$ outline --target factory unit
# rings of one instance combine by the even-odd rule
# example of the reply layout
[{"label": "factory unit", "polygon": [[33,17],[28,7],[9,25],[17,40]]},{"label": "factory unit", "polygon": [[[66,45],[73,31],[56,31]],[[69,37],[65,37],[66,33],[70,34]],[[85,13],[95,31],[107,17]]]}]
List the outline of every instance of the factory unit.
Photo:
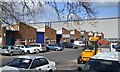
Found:
[{"label": "factory unit", "polygon": [[51,23],[51,27],[56,29],[57,28],[64,27],[68,30],[72,30],[76,29],[80,31],[80,30],[84,30],[88,32],[91,31],[96,32],[100,32],[101,34],[101,31],[104,35],[104,39],[111,41],[116,41],[120,40],[120,34],[119,29],[120,31],[120,27],[119,20],[120,22],[120,17],[114,17],[112,18],[101,18],[94,20],[88,20],[88,19],[77,21],[63,21],[53,22]]},{"label": "factory unit", "polygon": [[63,27],[59,28],[61,29],[57,29],[57,36],[56,34],[57,40],[56,38],[57,42],[57,43],[70,42],[70,31]]},{"label": "factory unit", "polygon": [[91,34],[89,33],[92,33],[92,35],[96,33],[102,37],[103,38],[110,41],[116,41],[120,40],[119,27],[118,20],[119,22],[120,18],[102,18],[100,19],[96,19],[96,22],[94,24],[90,24],[90,21],[92,20],[76,21],[77,22],[73,21],[64,22],[66,21],[50,22],[44,22],[37,24],[28,24],[30,25],[21,22],[18,24],[14,24],[1,27],[0,32],[0,44],[3,45],[9,45],[22,44],[26,45],[32,43],[40,43],[47,44],[52,43],[68,42],[72,42],[76,40],[83,39],[88,39]]},{"label": "factory unit", "polygon": [[52,28],[51,28],[48,26],[44,24],[30,24],[31,26],[36,28],[37,30],[37,32],[36,43],[47,44],[52,44],[56,43],[56,30]]},{"label": "factory unit", "polygon": [[31,43],[36,43],[36,29],[24,23],[20,22],[21,23],[6,26],[2,27],[0,28],[2,28],[1,31],[1,45],[11,45],[22,44],[27,45]]},{"label": "factory unit", "polygon": [[81,36],[81,32],[75,29],[71,31],[70,34],[70,40],[72,43],[77,40],[80,40]]}]

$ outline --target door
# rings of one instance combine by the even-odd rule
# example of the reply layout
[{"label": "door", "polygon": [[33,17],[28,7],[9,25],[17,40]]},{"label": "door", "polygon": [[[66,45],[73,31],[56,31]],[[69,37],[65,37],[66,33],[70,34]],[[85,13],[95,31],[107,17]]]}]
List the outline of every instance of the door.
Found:
[{"label": "door", "polygon": [[37,37],[36,41],[37,43],[41,43],[44,44],[44,32],[37,32]]},{"label": "door", "polygon": [[15,53],[13,54],[21,54],[21,52],[20,48],[16,48],[12,47],[14,48],[13,52]]},{"label": "door", "polygon": [[44,58],[38,58],[40,59],[35,59],[32,64],[30,68],[30,69],[43,70],[49,70],[49,65],[48,61]]},{"label": "door", "polygon": [[48,46],[50,50],[53,50],[54,45],[50,44]]}]

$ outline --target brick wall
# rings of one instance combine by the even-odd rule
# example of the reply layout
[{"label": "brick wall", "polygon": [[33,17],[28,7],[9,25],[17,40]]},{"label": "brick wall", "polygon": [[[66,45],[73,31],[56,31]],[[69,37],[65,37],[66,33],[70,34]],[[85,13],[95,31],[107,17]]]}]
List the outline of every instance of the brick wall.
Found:
[{"label": "brick wall", "polygon": [[26,44],[35,43],[36,43],[36,37],[37,31],[36,33],[36,28],[35,28],[24,23],[20,22],[19,25],[19,34],[18,32],[19,37],[18,35],[17,37],[22,40],[26,40]]},{"label": "brick wall", "polygon": [[[62,28],[62,35],[65,34],[70,35],[70,31],[64,28]],[[70,42],[70,37],[66,38],[61,37],[63,38],[61,39],[63,43],[64,42]]]},{"label": "brick wall", "polygon": [[[49,44],[55,44],[56,42],[56,30],[47,26],[45,26],[44,41],[44,43],[45,45],[47,41]],[[45,40],[48,39],[50,40]]]},{"label": "brick wall", "polygon": [[84,36],[84,38],[88,38],[88,32],[85,31]]},{"label": "brick wall", "polygon": [[74,35],[74,41],[79,40],[81,37],[80,31],[77,31],[75,28],[74,30],[75,34]]},{"label": "brick wall", "polygon": [[1,28],[0,26],[0,38],[2,38],[2,40],[0,44],[1,45],[6,45],[6,31],[5,27],[3,27]]}]

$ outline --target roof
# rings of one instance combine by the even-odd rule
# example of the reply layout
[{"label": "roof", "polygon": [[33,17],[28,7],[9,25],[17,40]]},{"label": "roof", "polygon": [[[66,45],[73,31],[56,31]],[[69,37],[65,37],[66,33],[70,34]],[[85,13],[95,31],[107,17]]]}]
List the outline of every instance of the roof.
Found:
[{"label": "roof", "polygon": [[101,52],[96,55],[90,58],[97,59],[109,60],[116,61],[120,61],[119,57],[120,59],[120,52]]},{"label": "roof", "polygon": [[31,55],[33,56],[20,56],[17,58],[22,58],[31,59],[42,58],[46,58],[43,56]]},{"label": "roof", "polygon": [[31,26],[37,29],[37,32],[45,32],[45,24],[28,24]]},{"label": "roof", "polygon": [[[76,20],[66,21],[67,20],[61,21],[56,21],[48,22],[50,21],[44,22],[31,23],[29,24],[34,24],[47,23],[53,23],[62,22],[66,22],[79,21],[83,21],[87,20],[85,21],[89,20],[93,20],[94,19],[84,19],[80,20]],[[100,20],[113,19],[120,19],[120,17],[111,17],[109,18],[96,18],[95,20]]]}]

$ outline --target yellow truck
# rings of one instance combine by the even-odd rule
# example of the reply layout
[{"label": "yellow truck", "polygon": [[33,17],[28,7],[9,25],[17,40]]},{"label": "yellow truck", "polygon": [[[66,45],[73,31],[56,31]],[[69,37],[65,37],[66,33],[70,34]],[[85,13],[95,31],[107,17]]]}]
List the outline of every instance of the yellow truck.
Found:
[{"label": "yellow truck", "polygon": [[91,57],[95,55],[99,52],[101,52],[101,49],[99,49],[97,43],[99,39],[99,37],[91,36],[90,39],[90,45],[82,51],[81,55],[78,57],[77,62],[78,64],[87,62]]},{"label": "yellow truck", "polygon": [[[88,48],[84,50],[83,50],[81,54],[82,55],[78,57],[77,62],[79,64],[87,62],[91,57],[95,55],[95,49],[93,48]],[[97,53],[101,52],[101,49],[97,49],[96,52]]]}]

